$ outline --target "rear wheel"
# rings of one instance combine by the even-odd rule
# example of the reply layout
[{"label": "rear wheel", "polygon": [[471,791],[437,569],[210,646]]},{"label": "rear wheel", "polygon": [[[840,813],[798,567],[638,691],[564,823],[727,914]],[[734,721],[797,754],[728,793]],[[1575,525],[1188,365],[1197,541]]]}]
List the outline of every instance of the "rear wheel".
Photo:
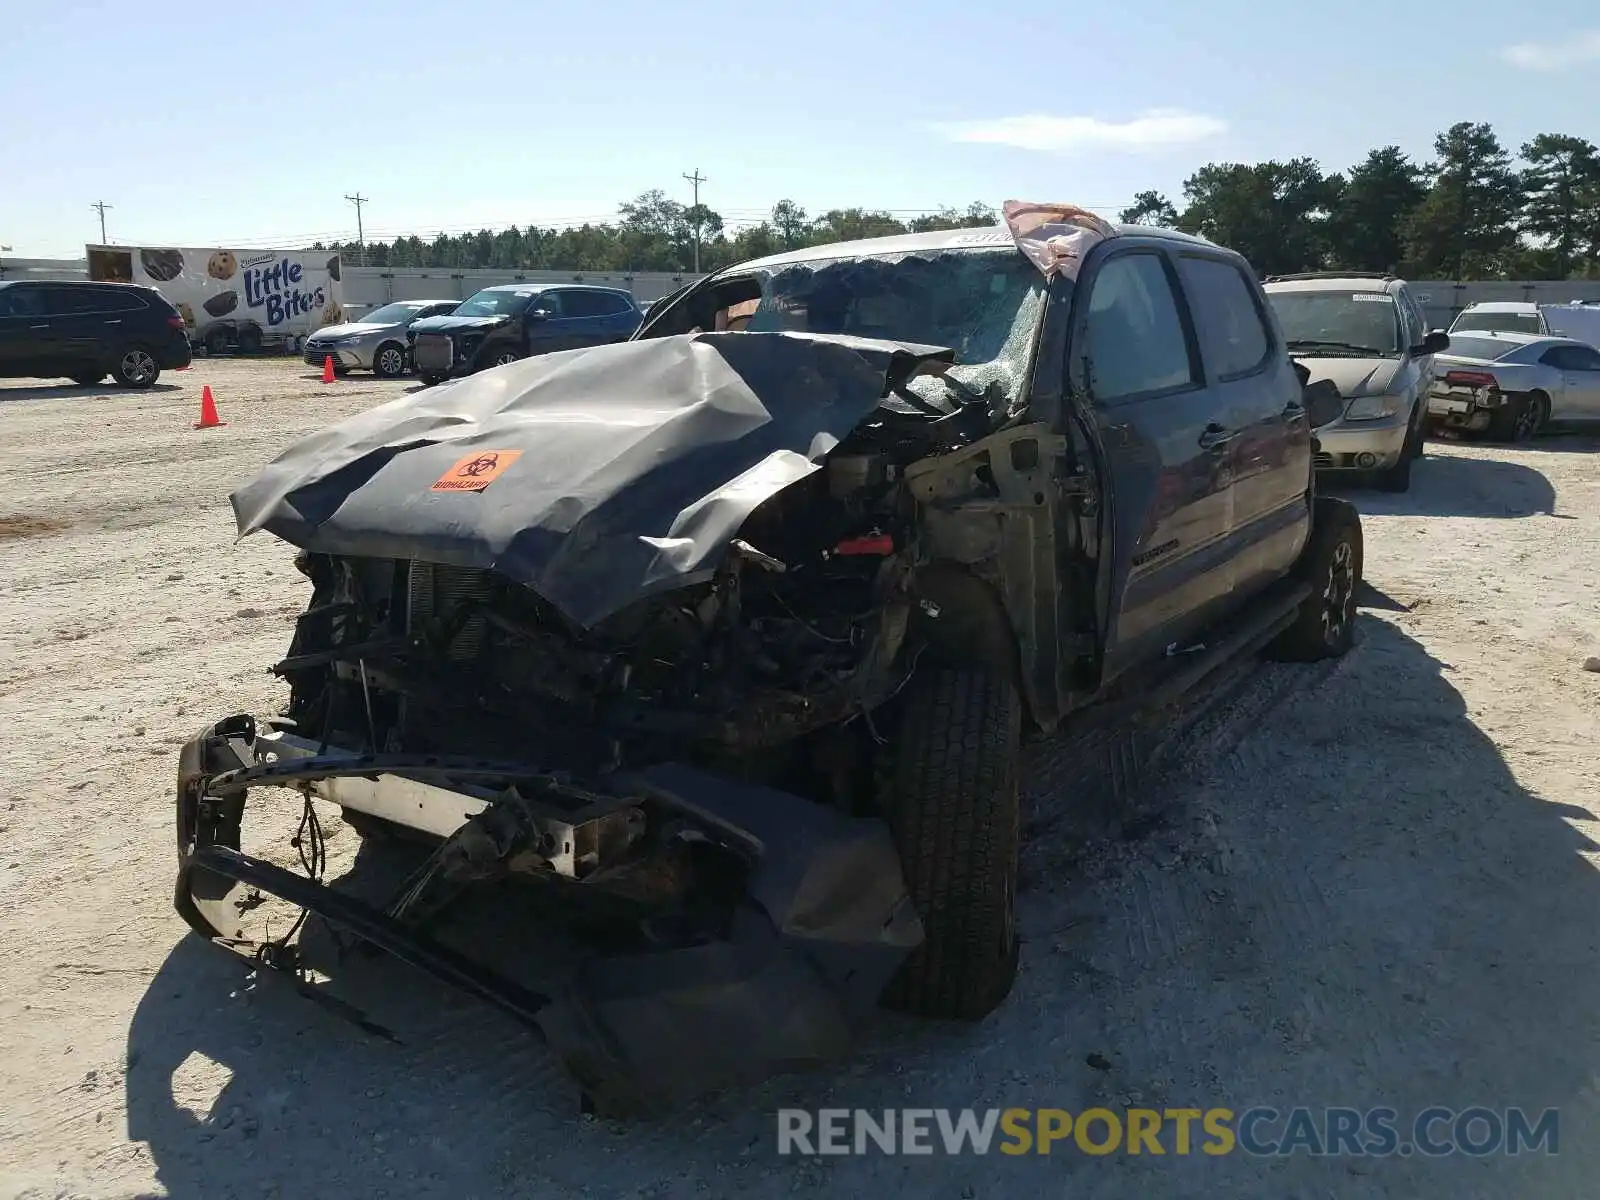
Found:
[{"label": "rear wheel", "polygon": [[263,344],[263,338],[260,328],[254,325],[244,325],[238,329],[237,339],[238,348],[241,353],[249,354],[259,352]]},{"label": "rear wheel", "polygon": [[441,373],[424,371],[419,373],[419,377],[424,386],[431,387],[443,382],[449,377]]},{"label": "rear wheel", "polygon": [[214,327],[204,335],[203,343],[208,356],[219,356],[226,353],[231,343],[227,329],[220,327]]},{"label": "rear wheel", "polygon": [[113,367],[112,374],[119,384],[126,387],[143,389],[152,386],[160,375],[160,369],[154,358],[146,348],[136,346],[125,349]]},{"label": "rear wheel", "polygon": [[1549,399],[1543,392],[1533,392],[1522,396],[1503,406],[1495,415],[1489,427],[1490,436],[1495,440],[1515,443],[1530,440],[1541,431],[1549,416]]},{"label": "rear wheel", "polygon": [[1357,593],[1362,576],[1363,547],[1362,528],[1357,510],[1347,502],[1333,497],[1318,497],[1315,502],[1312,535],[1297,565],[1294,575],[1311,586],[1311,594],[1301,603],[1294,621],[1269,647],[1269,656],[1282,661],[1312,661],[1344,655],[1354,643]]},{"label": "rear wheel", "polygon": [[404,348],[398,343],[389,342],[382,345],[377,349],[373,357],[373,371],[378,377],[388,379],[398,378],[404,374],[406,369],[406,357]]},{"label": "rear wheel", "polygon": [[998,1006],[1011,991],[1018,965],[1015,901],[1018,868],[1021,702],[1013,683],[1003,676],[976,670],[941,668],[913,676],[898,704],[898,732],[881,768],[879,800],[896,842],[912,899],[923,922],[925,941],[905,962],[883,996],[887,1006],[929,1017],[978,1020]]}]

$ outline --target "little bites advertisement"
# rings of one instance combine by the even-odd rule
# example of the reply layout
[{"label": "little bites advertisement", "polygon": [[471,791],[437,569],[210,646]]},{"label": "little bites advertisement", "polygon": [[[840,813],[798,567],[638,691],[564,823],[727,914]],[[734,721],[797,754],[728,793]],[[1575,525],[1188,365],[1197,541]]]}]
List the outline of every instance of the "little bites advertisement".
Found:
[{"label": "little bites advertisement", "polygon": [[88,246],[89,277],[96,280],[145,284],[156,288],[177,308],[191,332],[202,338],[207,327],[217,322],[254,323],[265,337],[303,336],[320,327],[343,322],[340,256],[325,251],[279,250],[240,251],[227,249]]}]

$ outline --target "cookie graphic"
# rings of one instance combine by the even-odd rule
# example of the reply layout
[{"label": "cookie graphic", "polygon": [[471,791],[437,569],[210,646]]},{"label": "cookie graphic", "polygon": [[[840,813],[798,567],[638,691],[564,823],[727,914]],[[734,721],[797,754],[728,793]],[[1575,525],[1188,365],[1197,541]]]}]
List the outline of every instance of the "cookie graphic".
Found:
[{"label": "cookie graphic", "polygon": [[237,307],[238,299],[237,292],[230,290],[209,298],[204,303],[203,307],[208,314],[215,318],[220,318],[232,312]]},{"label": "cookie graphic", "polygon": [[182,302],[178,302],[175,306],[179,313],[186,327],[193,328],[196,326],[196,319],[192,308],[189,304]]},{"label": "cookie graphic", "polygon": [[149,278],[158,282],[168,282],[178,277],[183,269],[183,258],[178,250],[144,249],[140,253],[142,267]]},{"label": "cookie graphic", "polygon": [[342,268],[340,256],[336,255],[327,260],[327,270],[332,280],[336,282],[341,281],[341,272]]},{"label": "cookie graphic", "polygon": [[226,281],[234,275],[237,269],[237,262],[233,253],[226,250],[217,250],[212,253],[208,261],[207,268],[208,275],[220,281]]},{"label": "cookie graphic", "polygon": [[322,318],[324,325],[333,325],[342,323],[344,319],[343,309],[339,303],[330,301],[324,308]]}]

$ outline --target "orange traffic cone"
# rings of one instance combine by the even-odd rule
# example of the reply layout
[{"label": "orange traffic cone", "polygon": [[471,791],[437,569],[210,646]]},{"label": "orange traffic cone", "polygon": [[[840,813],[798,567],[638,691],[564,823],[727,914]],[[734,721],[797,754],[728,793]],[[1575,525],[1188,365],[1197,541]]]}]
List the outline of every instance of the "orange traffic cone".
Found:
[{"label": "orange traffic cone", "polygon": [[192,425],[194,429],[205,429],[217,427],[228,424],[220,420],[210,385],[204,385],[202,392],[200,419]]},{"label": "orange traffic cone", "polygon": [[333,360],[330,354],[325,357],[322,376],[322,382],[329,385],[335,381],[335,373]]}]

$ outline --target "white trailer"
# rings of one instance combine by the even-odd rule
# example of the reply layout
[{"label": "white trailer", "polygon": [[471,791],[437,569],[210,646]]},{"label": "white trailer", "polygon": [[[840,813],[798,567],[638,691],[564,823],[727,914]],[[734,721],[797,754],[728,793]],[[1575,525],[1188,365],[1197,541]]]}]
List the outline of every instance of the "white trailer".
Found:
[{"label": "white trailer", "polygon": [[156,288],[183,316],[191,343],[215,354],[235,350],[248,353],[269,347],[296,354],[306,337],[320,327],[344,321],[341,256],[326,250],[259,250],[90,245],[85,248],[90,280],[144,284]]}]

